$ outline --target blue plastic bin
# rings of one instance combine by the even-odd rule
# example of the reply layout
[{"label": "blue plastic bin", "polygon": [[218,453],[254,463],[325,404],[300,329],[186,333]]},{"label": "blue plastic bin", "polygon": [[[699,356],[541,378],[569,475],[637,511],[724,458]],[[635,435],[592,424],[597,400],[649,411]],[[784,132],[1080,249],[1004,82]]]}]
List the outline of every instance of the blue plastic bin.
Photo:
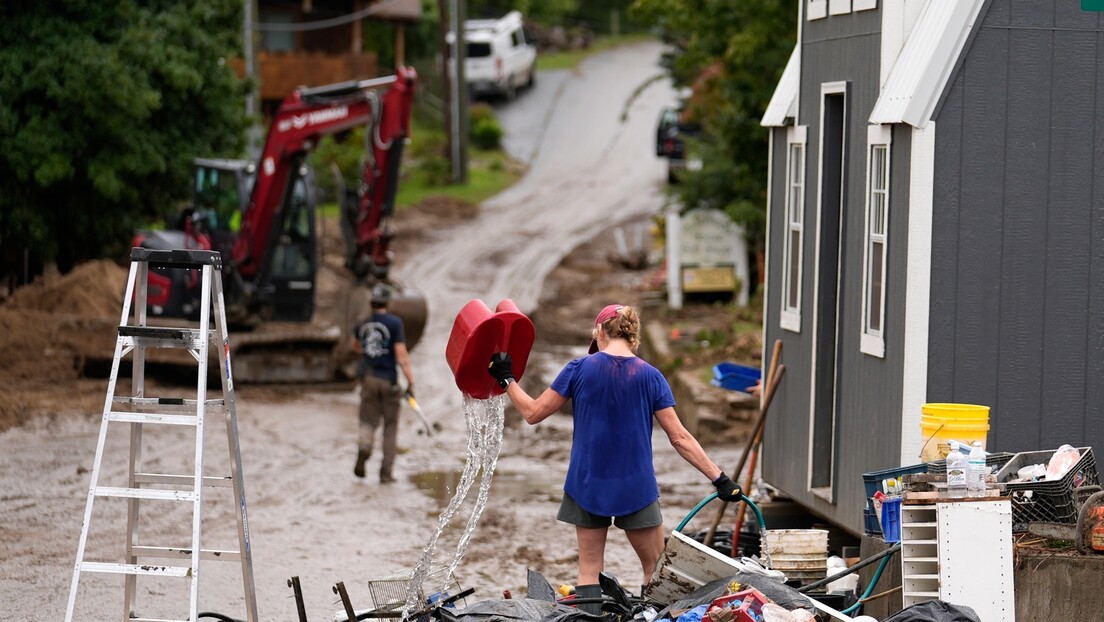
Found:
[{"label": "blue plastic bin", "polygon": [[901,497],[897,496],[882,499],[881,525],[884,541],[888,544],[896,543],[900,541],[901,537]]},{"label": "blue plastic bin", "polygon": [[761,379],[762,375],[760,368],[728,362],[722,362],[713,367],[714,377],[710,384],[729,390],[746,392],[755,385]]},{"label": "blue plastic bin", "polygon": [[929,464],[925,463],[920,464],[883,470],[863,474],[864,486],[867,500],[864,512],[864,528],[868,536],[882,534],[880,525],[873,507],[873,496],[881,487],[882,480],[893,478],[898,479],[905,475],[927,472]]}]

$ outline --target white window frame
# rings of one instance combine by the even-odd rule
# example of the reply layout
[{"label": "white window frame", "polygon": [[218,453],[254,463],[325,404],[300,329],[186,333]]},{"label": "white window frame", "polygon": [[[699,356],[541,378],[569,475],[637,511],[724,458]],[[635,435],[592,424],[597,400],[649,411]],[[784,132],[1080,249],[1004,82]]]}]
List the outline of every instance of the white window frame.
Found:
[{"label": "white window frame", "polygon": [[806,16],[809,21],[824,18],[828,15],[828,0],[809,0]]},{"label": "white window frame", "polygon": [[[885,355],[886,287],[887,282],[888,224],[890,213],[890,190],[892,130],[891,125],[872,125],[867,127],[864,251],[863,256],[862,303],[860,351],[882,359]],[[873,283],[874,273],[872,262],[872,249],[876,244],[881,246],[880,264],[878,268],[880,283]],[[875,150],[885,152],[881,161],[884,169],[879,177],[879,171],[875,170]],[[876,328],[872,324],[872,316],[876,313],[880,314]],[[878,285],[878,299],[874,301],[873,288]],[[876,181],[880,178],[883,182],[884,187],[876,188]],[[880,200],[881,214],[875,214]]]},{"label": "white window frame", "polygon": [[[807,170],[807,126],[792,126],[787,129],[787,143],[785,160],[784,193],[784,219],[782,247],[783,251],[780,316],[780,328],[797,333],[801,332],[801,312],[803,277],[803,248],[805,244],[805,206]],[[795,166],[793,159],[795,147],[800,147],[800,161],[797,165],[796,175],[800,179],[795,179]],[[790,294],[793,283],[791,281],[796,273],[796,300],[791,299]],[[793,240],[793,233],[797,233],[798,240],[795,247]]]},{"label": "white window frame", "polygon": [[829,6],[828,11],[829,15],[838,15],[851,13],[852,7],[852,0],[829,0]]},{"label": "white window frame", "polygon": [[852,10],[857,12],[858,11],[877,9],[877,0],[852,0]]}]

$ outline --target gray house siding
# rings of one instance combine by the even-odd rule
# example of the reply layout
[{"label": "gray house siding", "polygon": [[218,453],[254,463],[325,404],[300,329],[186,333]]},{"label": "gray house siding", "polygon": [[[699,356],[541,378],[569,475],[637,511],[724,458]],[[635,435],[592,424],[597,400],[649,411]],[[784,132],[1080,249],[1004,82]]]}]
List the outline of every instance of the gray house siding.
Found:
[{"label": "gray house siding", "polygon": [[1007,452],[1056,447],[1065,442],[1104,448],[1104,426],[1099,425],[1104,386],[1104,185],[1098,162],[1104,162],[1104,131],[1094,131],[1104,103],[1104,42],[1099,15],[1081,12],[1078,3],[1025,3],[993,1],[936,113],[936,149],[927,399],[991,405],[989,447]]},{"label": "gray house siding", "polygon": [[[894,301],[892,288],[887,294],[886,359],[864,355],[860,350],[865,209],[867,119],[879,93],[880,17],[878,10],[849,14],[803,23],[799,123],[808,127],[806,150],[806,193],[802,288],[801,333],[781,329],[778,324],[781,282],[780,269],[769,270],[771,298],[767,304],[767,347],[780,337],[784,344],[782,359],[788,369],[768,420],[762,465],[765,479],[817,513],[853,531],[861,532],[865,497],[861,474],[899,464],[901,377],[900,347],[902,336],[903,299]],[[813,299],[816,267],[821,126],[821,84],[840,81],[848,83],[845,124],[846,154],[840,233],[836,353],[834,359],[836,375],[836,429],[831,502],[809,490],[810,452],[810,407],[815,367],[814,325],[818,304]],[[907,231],[907,172],[898,180],[898,171],[907,171],[909,146],[908,131],[895,133],[891,159],[893,186],[891,193],[889,251],[889,282],[904,278]],[[771,231],[785,232],[785,130],[772,131],[774,143]],[[784,235],[772,237],[771,266],[782,266]],[[812,442],[827,442],[820,436]]]}]

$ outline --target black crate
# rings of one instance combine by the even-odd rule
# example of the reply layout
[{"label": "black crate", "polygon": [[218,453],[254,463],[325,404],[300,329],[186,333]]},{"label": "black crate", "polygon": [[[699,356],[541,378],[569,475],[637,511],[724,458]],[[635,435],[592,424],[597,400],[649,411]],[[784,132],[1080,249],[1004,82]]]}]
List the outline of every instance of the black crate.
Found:
[{"label": "black crate", "polygon": [[1019,453],[1002,468],[998,475],[998,481],[1006,482],[1006,493],[1012,504],[1014,528],[1022,529],[1030,522],[1076,523],[1079,507],[1075,493],[1075,488],[1100,484],[1092,448],[1078,448],[1082,458],[1060,479],[1047,481],[1011,482],[1020,468],[1033,464],[1046,464],[1057,450]]},{"label": "black crate", "polygon": [[[999,470],[1013,458],[1015,454],[1008,452],[995,452],[987,455],[986,464],[995,472]],[[928,463],[928,472],[936,474],[946,474],[946,460],[939,460]]]}]

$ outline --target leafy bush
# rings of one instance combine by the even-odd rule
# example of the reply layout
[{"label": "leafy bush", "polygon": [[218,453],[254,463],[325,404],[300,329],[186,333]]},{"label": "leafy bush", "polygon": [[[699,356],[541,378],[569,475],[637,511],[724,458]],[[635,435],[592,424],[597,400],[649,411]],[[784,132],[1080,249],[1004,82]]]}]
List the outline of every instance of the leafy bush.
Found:
[{"label": "leafy bush", "polygon": [[503,131],[492,108],[483,102],[471,106],[469,112],[471,125],[470,138],[475,147],[485,150],[500,149]]},{"label": "leafy bush", "polygon": [[450,160],[442,155],[430,155],[421,160],[418,170],[425,184],[431,186],[445,186],[452,183],[452,166]]},{"label": "leafy bush", "polygon": [[308,162],[315,171],[314,182],[320,193],[319,201],[339,200],[335,193],[336,185],[333,169],[335,165],[340,171],[347,188],[356,188],[362,179],[362,164],[365,154],[363,139],[365,128],[356,128],[351,131],[340,135],[323,137],[317,148],[308,155]]}]

